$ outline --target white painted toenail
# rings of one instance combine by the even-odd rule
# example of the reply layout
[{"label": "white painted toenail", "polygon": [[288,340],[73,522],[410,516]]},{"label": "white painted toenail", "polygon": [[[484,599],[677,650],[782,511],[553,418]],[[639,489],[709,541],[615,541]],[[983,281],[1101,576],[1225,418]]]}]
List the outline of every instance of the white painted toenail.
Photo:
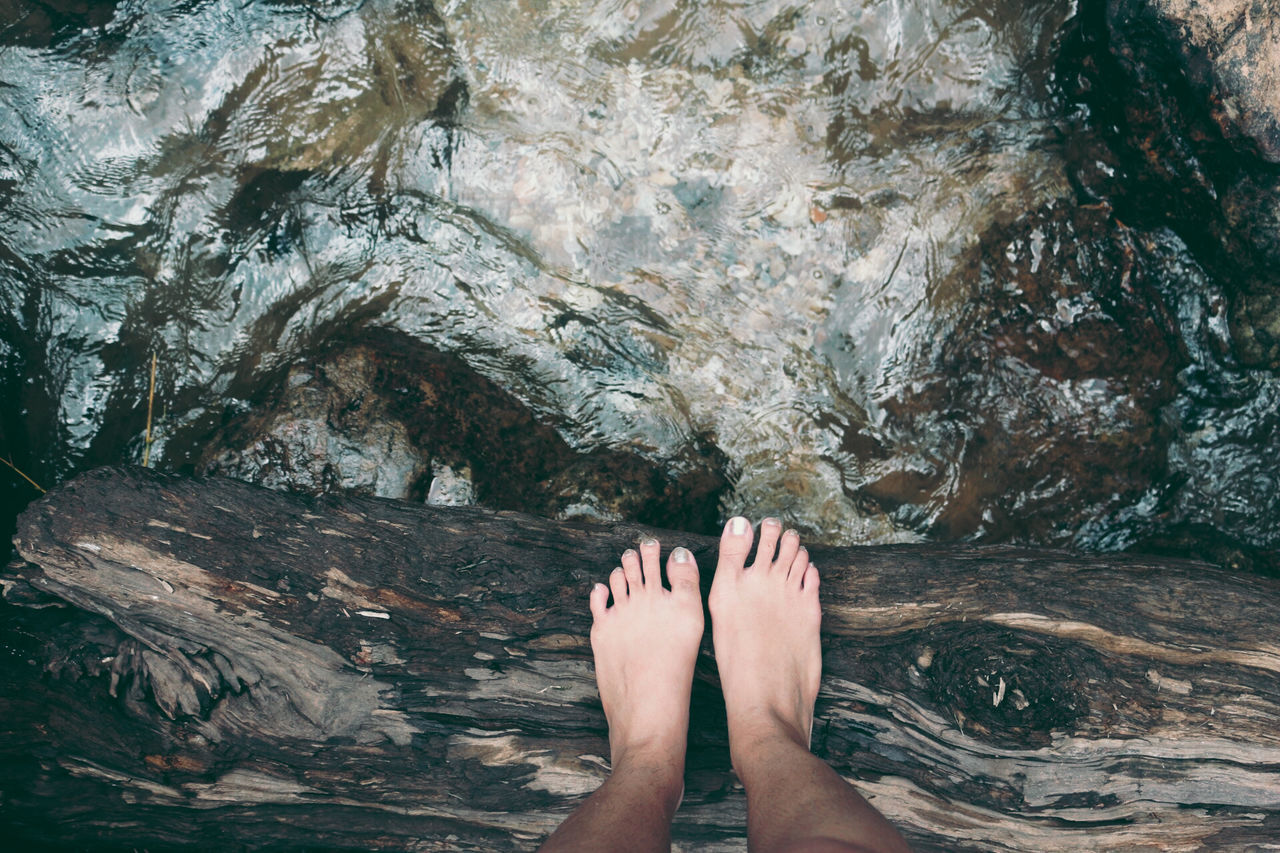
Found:
[{"label": "white painted toenail", "polygon": [[622,556],[625,558],[629,555],[632,556],[636,556],[636,552],[632,549],[628,549],[624,551]]},{"label": "white painted toenail", "polygon": [[762,522],[763,525],[776,526],[780,526],[780,522],[778,519],[771,517],[766,517]]},{"label": "white painted toenail", "polygon": [[744,535],[749,531],[750,525],[748,520],[744,517],[739,516],[731,519],[729,523],[729,529],[731,534],[736,535]]},{"label": "white painted toenail", "polygon": [[646,536],[640,540],[639,544],[643,547],[651,547],[659,544],[657,539],[650,536]]},{"label": "white painted toenail", "polygon": [[682,547],[678,547],[671,552],[671,559],[676,562],[689,562],[692,558],[691,553],[686,549]]}]

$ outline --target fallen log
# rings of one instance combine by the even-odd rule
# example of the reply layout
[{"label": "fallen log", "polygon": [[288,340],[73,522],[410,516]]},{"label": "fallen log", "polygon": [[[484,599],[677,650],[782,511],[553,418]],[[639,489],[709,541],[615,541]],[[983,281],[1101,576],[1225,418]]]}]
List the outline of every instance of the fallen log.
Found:
[{"label": "fallen log", "polygon": [[[692,548],[710,584],[716,540],[622,524],[601,527],[470,508],[434,508],[376,499],[305,499],[222,479],[189,479],[137,469],[101,469],[66,484],[26,510],[14,539],[20,557],[5,574],[4,682],[0,688],[0,813],[10,838],[32,844],[130,848],[438,850],[531,850],[607,775],[607,738],[589,661],[587,591],[644,532]],[[1273,849],[1280,829],[1280,583],[1187,561],[966,546],[812,548],[824,576],[824,675],[813,748],[884,811],[920,850]],[[729,767],[723,711],[708,635],[697,670],[685,800],[674,826],[675,845],[686,852],[743,850],[745,799]]]}]

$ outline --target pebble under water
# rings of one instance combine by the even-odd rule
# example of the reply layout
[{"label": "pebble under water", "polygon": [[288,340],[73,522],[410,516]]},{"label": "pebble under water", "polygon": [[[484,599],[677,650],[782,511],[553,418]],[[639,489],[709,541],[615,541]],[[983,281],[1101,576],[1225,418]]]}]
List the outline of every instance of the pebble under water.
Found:
[{"label": "pebble under water", "polygon": [[[158,356],[151,465],[181,471],[219,471],[298,491],[354,490],[420,500],[466,500],[566,517],[629,518],[707,532],[729,514],[776,515],[826,544],[959,540],[1195,554],[1224,564],[1280,574],[1280,384],[1258,340],[1233,318],[1274,297],[1274,267],[1258,260],[1241,286],[1242,257],[1280,256],[1280,176],[1205,128],[1162,68],[1150,78],[1118,79],[1113,30],[1099,4],[1047,0],[691,3],[332,0],[75,3],[0,2],[0,361],[2,453],[46,488],[92,465],[143,460],[151,357]],[[14,475],[5,484],[8,520],[36,492]],[[1197,208],[1229,197],[1243,214],[1204,213]]]}]

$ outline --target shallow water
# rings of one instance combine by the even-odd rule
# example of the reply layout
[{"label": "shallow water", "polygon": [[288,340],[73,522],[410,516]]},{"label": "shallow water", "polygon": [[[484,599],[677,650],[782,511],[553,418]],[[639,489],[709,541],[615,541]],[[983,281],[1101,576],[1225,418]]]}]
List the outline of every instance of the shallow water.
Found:
[{"label": "shallow water", "polygon": [[1063,93],[1061,49],[1078,16],[1074,2],[654,2],[180,2],[141,1],[54,19],[22,2],[0,37],[0,285],[4,301],[5,451],[46,486],[88,465],[142,457],[150,354],[159,353],[156,465],[190,466],[217,425],[258,403],[288,367],[344,339],[394,334],[457,357],[522,402],[578,450],[616,447],[677,468],[710,443],[728,459],[721,514],[778,515],[832,543],[961,538],[1113,548],[1182,547],[1221,559],[1248,550],[1264,568],[1277,546],[1276,378],[1235,365],[1218,285],[1172,230],[1120,223],[1112,200],[1081,190],[1080,174],[1108,168],[1087,108]]}]

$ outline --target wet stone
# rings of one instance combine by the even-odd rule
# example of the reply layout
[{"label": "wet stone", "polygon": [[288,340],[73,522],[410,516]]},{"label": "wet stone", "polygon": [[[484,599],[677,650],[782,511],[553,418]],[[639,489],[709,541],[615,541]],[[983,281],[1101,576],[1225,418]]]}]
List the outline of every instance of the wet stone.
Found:
[{"label": "wet stone", "polygon": [[84,31],[99,28],[112,19],[119,0],[0,0],[0,45],[17,45],[40,48],[54,47],[75,39]]},{"label": "wet stone", "polygon": [[[1115,0],[1105,7],[1085,7],[1059,67],[1069,96],[1084,103],[1112,151],[1076,159],[1077,178],[1084,193],[1110,201],[1124,221],[1135,227],[1170,226],[1228,291],[1233,352],[1245,365],[1280,369],[1280,301],[1276,300],[1275,260],[1280,254],[1280,191],[1275,166],[1280,160],[1280,62],[1280,5],[1271,0],[1161,0],[1154,4]],[[1091,164],[1105,162],[1105,174],[1088,174]]]},{"label": "wet stone", "polygon": [[337,14],[333,4],[315,3],[315,11],[331,32],[320,50],[289,37],[279,40],[210,118],[205,134],[217,138],[230,156],[246,159],[245,166],[295,171],[349,165],[379,150],[392,129],[430,117],[452,118],[465,102],[464,89],[444,26],[431,4],[422,0],[392,0],[364,14]]},{"label": "wet stone", "polygon": [[1280,4],[1274,0],[1158,0],[1154,2],[1112,1],[1111,15],[1117,29],[1140,40],[1146,32],[1154,31],[1174,47],[1189,79],[1209,102],[1213,117],[1227,136],[1249,139],[1263,159],[1280,164]]},{"label": "wet stone", "polygon": [[1274,370],[1280,367],[1280,292],[1274,273],[1280,263],[1280,175],[1246,175],[1226,190],[1223,200],[1223,213],[1231,232],[1250,248],[1258,270],[1257,281],[1244,280],[1245,288],[1235,288],[1231,317],[1232,334],[1245,361],[1252,364],[1264,365]]},{"label": "wet stone", "polygon": [[410,497],[430,463],[414,447],[404,422],[388,416],[386,403],[370,392],[377,368],[369,351],[345,351],[324,364],[297,366],[289,370],[276,403],[269,408],[249,414],[208,445],[201,466],[203,472],[248,480],[272,488],[311,494],[340,491],[404,499]]},{"label": "wet stone", "polygon": [[439,354],[398,338],[381,338],[339,347],[324,356],[294,366],[246,412],[234,415],[211,436],[178,435],[171,445],[176,456],[189,444],[199,448],[192,466],[201,473],[229,475],[273,488],[306,494],[343,493],[375,495],[447,505],[478,505],[560,518],[628,520],[703,532],[712,531],[719,520],[719,500],[726,486],[723,458],[708,444],[704,454],[664,470],[634,454],[604,449],[579,454],[505,391],[475,373],[456,357]]},{"label": "wet stone", "polygon": [[943,477],[953,481],[948,501],[923,519],[934,535],[1047,542],[1069,541],[1082,520],[1136,500],[1163,473],[1168,437],[1157,412],[1176,394],[1180,357],[1154,291],[1145,277],[1143,253],[1105,205],[1077,206],[1064,201],[1048,205],[987,233],[956,276],[977,282],[933,353],[938,377],[906,389],[888,404],[896,426],[917,434],[934,434],[958,459],[955,470],[923,467],[913,480],[898,473],[869,485],[865,493],[906,520],[920,512],[919,492],[938,489]]},{"label": "wet stone", "polygon": [[[1185,356],[1198,341],[1160,339],[1162,297],[1149,299],[1147,239],[1188,253],[1214,290],[1212,358],[1280,368],[1280,301],[1274,297],[1280,185],[1248,135],[1227,133],[1175,40],[1115,13],[1129,4],[999,1],[979,13],[956,2],[646,7],[593,4],[516,17],[502,4],[372,0],[118,4],[104,24],[84,5],[54,1],[3,7],[63,11],[77,29],[46,50],[32,39],[62,39],[33,14],[1,35],[7,110],[0,110],[0,272],[7,306],[0,384],[12,401],[3,442],[15,464],[46,486],[96,464],[143,460],[150,357],[158,355],[155,467],[220,470],[299,491],[344,490],[521,508],[567,517],[628,518],[705,531],[715,513],[780,516],[824,542],[892,542],[934,536],[1124,548],[1171,525],[1224,530],[1251,548],[1276,542],[1270,417],[1262,404],[1219,399],[1197,376],[1236,376]],[[366,395],[333,384],[339,340],[362,340],[384,329],[461,360],[524,407],[452,386],[441,416],[410,381],[374,377]],[[13,478],[15,505],[37,493]],[[388,416],[364,423],[353,403]],[[374,366],[399,347],[372,346]]]}]

